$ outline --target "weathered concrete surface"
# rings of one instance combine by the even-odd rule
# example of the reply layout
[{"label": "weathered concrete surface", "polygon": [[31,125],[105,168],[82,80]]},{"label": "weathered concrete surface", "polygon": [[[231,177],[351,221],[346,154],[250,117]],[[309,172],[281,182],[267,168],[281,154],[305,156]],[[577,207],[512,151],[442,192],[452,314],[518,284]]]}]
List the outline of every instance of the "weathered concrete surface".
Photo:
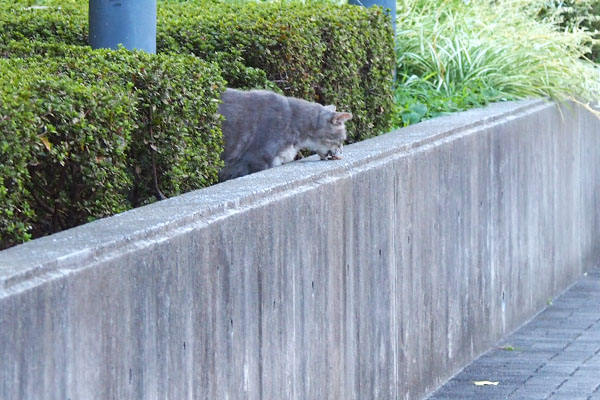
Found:
[{"label": "weathered concrete surface", "polygon": [[266,171],[154,204],[0,252],[0,399],[336,399],[419,399],[532,315],[600,258],[600,121],[584,110],[563,110],[564,120],[554,104],[533,101],[501,104],[435,120],[347,147],[342,161],[320,162],[309,160]]}]

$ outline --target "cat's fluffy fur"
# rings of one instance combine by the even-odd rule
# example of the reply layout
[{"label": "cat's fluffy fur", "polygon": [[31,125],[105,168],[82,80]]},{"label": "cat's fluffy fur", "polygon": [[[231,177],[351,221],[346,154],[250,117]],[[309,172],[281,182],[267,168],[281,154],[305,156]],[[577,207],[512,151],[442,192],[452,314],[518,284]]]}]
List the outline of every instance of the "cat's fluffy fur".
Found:
[{"label": "cat's fluffy fur", "polygon": [[219,107],[219,112],[224,118],[222,127],[225,143],[225,149],[221,156],[225,165],[218,175],[221,181],[235,178],[293,161],[299,150],[306,149],[316,152],[323,159],[339,154],[346,135],[344,123],[353,116],[348,112],[336,112],[334,106],[323,106],[319,104],[295,98],[283,96],[270,91],[260,90],[244,91],[228,88],[221,96],[222,102]]}]

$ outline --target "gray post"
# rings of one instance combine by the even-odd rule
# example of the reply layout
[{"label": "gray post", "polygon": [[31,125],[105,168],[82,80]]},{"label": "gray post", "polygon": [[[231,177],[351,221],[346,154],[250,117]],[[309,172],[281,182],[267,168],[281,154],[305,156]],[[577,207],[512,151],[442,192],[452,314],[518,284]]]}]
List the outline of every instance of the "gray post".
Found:
[{"label": "gray post", "polygon": [[348,0],[349,4],[357,5],[361,5],[366,7],[370,7],[375,5],[380,6],[385,10],[389,9],[389,13],[392,23],[393,30],[395,36],[396,24],[396,0]]},{"label": "gray post", "polygon": [[137,49],[152,53],[156,53],[156,35],[157,5],[156,0],[89,0],[89,43],[92,48],[107,48],[116,49],[120,43],[127,49]]}]

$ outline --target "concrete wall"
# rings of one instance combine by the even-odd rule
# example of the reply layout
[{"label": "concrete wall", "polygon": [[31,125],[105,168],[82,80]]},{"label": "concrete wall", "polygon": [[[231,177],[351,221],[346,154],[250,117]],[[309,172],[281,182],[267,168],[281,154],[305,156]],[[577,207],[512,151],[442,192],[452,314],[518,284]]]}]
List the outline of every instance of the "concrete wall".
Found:
[{"label": "concrete wall", "polygon": [[503,104],[438,119],[347,147],[342,162],[305,160],[174,198],[0,252],[0,399],[79,399],[419,399],[532,315],[600,258],[600,121],[581,109],[559,111],[554,104],[531,101]]}]

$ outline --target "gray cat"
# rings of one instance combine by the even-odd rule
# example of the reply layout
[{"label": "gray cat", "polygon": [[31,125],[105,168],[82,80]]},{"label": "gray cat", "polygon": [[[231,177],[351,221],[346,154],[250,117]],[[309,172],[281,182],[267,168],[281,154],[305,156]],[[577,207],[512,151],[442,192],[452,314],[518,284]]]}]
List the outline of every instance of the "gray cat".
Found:
[{"label": "gray cat", "polygon": [[225,149],[221,156],[225,165],[218,175],[221,182],[277,166],[294,160],[299,150],[306,149],[316,152],[323,159],[339,159],[343,142],[346,138],[346,131],[344,123],[352,117],[351,113],[335,111],[335,106],[323,106],[319,104],[295,98],[283,96],[270,91],[260,90],[242,91],[228,88],[221,97],[222,102],[219,107],[219,113],[225,117],[222,126],[225,144]]}]

